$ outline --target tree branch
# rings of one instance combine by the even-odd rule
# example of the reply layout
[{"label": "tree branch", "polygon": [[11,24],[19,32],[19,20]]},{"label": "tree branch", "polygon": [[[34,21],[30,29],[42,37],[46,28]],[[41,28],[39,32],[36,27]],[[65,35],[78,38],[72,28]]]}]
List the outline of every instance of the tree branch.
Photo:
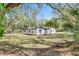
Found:
[{"label": "tree branch", "polygon": [[13,9],[15,7],[20,5],[22,3],[10,3],[4,8],[9,8]]}]

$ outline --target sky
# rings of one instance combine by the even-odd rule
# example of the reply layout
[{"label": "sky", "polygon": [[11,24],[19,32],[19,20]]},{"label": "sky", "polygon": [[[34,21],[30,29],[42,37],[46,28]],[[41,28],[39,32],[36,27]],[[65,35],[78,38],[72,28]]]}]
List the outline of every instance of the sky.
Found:
[{"label": "sky", "polygon": [[43,6],[40,12],[37,17],[39,19],[51,19],[53,16],[52,17],[53,13],[52,15],[53,10],[49,7],[47,5],[43,5]]},{"label": "sky", "polygon": [[[47,20],[53,18],[55,18],[57,16],[54,11],[54,9],[52,9],[48,6],[45,4],[44,5],[43,3],[42,8],[38,14],[36,18],[39,20],[42,19],[46,19]],[[28,7],[26,5],[28,4],[24,4],[21,6],[21,10],[23,10],[24,12],[27,11],[23,8],[27,7],[26,8]],[[31,4],[28,5],[32,5],[32,8],[35,8],[37,6],[34,4],[29,3]],[[17,12],[16,10],[18,9],[14,9],[16,12],[16,13],[21,13],[21,11],[19,11]]]},{"label": "sky", "polygon": [[[50,7],[45,4],[44,5],[43,3],[42,8],[38,14],[36,18],[39,19],[47,19],[45,20],[49,19],[54,18],[57,16],[54,11],[55,10],[50,8],[52,7]],[[32,8],[38,7],[33,3],[32,4],[30,3],[29,5],[32,5]],[[23,6],[22,5],[23,8],[22,9],[25,7]],[[27,4],[23,4],[26,5],[27,5]]]}]

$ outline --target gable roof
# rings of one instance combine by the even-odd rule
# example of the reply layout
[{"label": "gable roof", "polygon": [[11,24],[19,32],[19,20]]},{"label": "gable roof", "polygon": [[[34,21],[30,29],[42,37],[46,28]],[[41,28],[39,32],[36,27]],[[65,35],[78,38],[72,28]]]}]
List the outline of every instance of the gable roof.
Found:
[{"label": "gable roof", "polygon": [[45,29],[53,28],[51,27],[30,27],[26,29],[31,29],[29,30],[34,29],[40,28]]}]

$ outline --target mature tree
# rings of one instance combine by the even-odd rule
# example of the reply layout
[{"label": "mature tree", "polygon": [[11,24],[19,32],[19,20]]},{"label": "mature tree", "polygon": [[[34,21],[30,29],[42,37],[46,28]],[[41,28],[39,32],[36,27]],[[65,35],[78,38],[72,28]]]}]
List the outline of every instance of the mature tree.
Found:
[{"label": "mature tree", "polygon": [[4,15],[6,10],[5,9],[5,4],[1,3],[0,6],[0,37],[2,37],[5,29],[5,15]]},{"label": "mature tree", "polygon": [[11,6],[14,4],[12,4],[1,3],[0,6],[0,37],[2,37],[5,30],[5,24],[6,26],[5,20],[6,22],[5,18],[5,14],[8,10],[8,8],[13,8],[17,6],[17,4],[15,4],[13,5],[15,6]]},{"label": "mature tree", "polygon": [[[67,24],[72,26],[70,26],[70,29],[72,27],[72,28],[77,26],[75,26],[76,25],[77,19],[78,18],[78,13],[77,14],[78,4],[46,4],[51,7],[52,9],[55,9],[57,13],[59,13],[59,17],[61,17],[63,19],[63,22],[68,22],[68,23],[65,23],[62,25]],[[73,13],[74,15],[76,14],[76,16],[73,16]],[[75,7],[72,6],[75,6]],[[77,7],[75,8],[75,7]],[[75,14],[74,13],[75,13]],[[67,28],[67,27],[66,27]]]},{"label": "mature tree", "polygon": [[[22,30],[23,28],[24,30],[28,27],[33,27],[37,26],[37,22],[38,22],[36,18],[39,12],[40,12],[41,6],[42,5],[34,4],[21,4],[21,5],[16,8],[15,8],[6,14],[9,14],[8,18],[9,16],[7,24],[8,22],[9,26],[7,26],[11,28],[9,29],[8,27],[9,30],[12,29],[11,31],[12,31],[17,28],[18,29]],[[34,5],[36,7],[31,7]]]}]

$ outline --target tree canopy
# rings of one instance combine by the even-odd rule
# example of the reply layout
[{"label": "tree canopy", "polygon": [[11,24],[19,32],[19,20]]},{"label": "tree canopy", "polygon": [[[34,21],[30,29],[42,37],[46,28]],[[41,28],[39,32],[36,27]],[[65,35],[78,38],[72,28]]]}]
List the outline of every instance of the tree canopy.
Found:
[{"label": "tree canopy", "polygon": [[[1,14],[0,18],[0,22],[1,20],[0,25],[0,32],[2,33],[3,32],[4,33],[6,27],[8,27],[7,30],[9,28],[13,30],[19,28],[17,29],[22,29],[20,30],[27,28],[27,27],[42,26],[55,27],[58,31],[60,29],[61,31],[61,29],[69,31],[75,30],[73,29],[78,30],[79,28],[79,19],[78,21],[79,17],[78,18],[79,14],[79,4],[75,4],[63,3],[57,3],[59,4],[54,3],[40,4],[36,4],[37,7],[35,8],[34,9],[32,5],[35,5],[33,4],[28,4],[23,8],[25,9],[21,10],[19,9],[23,9],[22,8],[24,4],[18,3],[1,3],[0,6],[0,16]],[[40,20],[40,21],[36,19],[37,16],[40,12],[43,6],[44,5],[45,5],[49,7],[53,10],[55,11],[55,12],[58,16],[57,17],[58,19],[57,20],[53,18],[49,20]],[[9,15],[10,16],[6,16],[10,18],[6,18],[5,14]]]}]

